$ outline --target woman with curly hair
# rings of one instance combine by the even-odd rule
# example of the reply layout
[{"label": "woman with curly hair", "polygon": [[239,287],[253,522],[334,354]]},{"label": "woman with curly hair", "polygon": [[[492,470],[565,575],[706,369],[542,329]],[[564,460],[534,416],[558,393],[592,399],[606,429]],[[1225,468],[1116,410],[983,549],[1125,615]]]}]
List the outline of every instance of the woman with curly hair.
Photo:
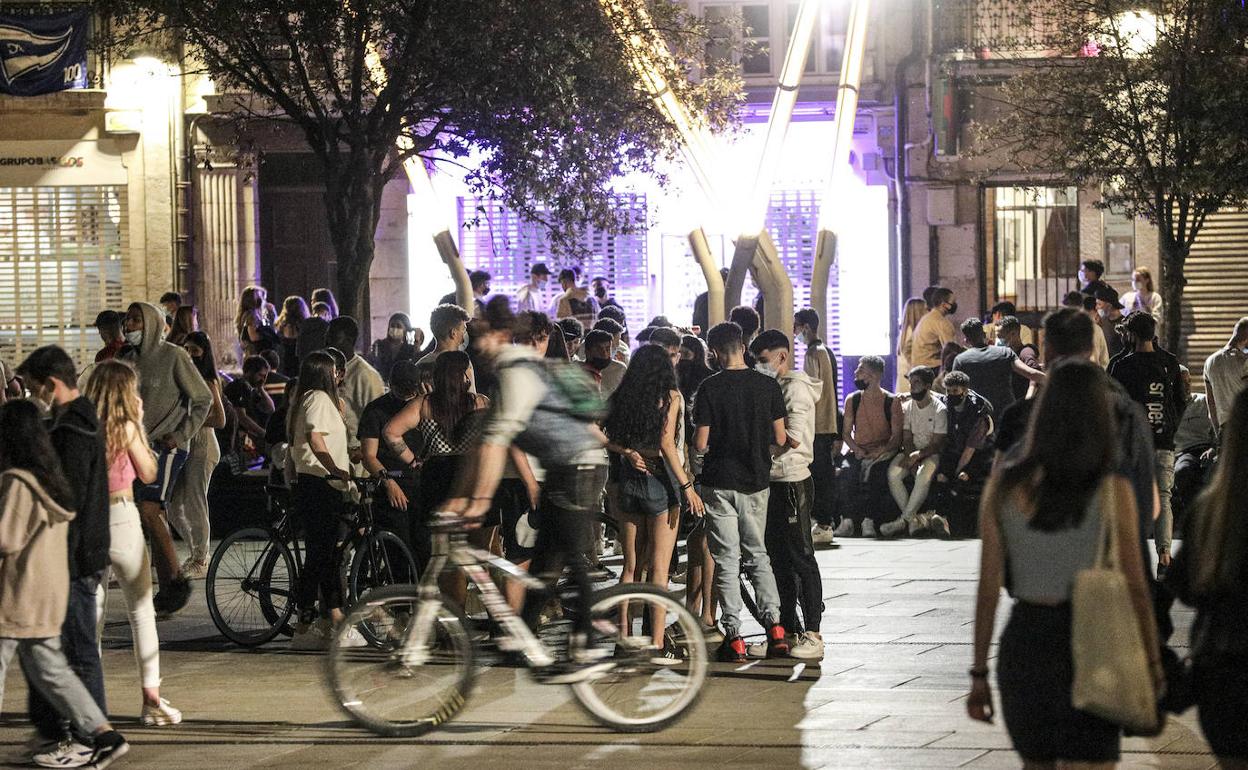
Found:
[{"label": "woman with curly hair", "polygon": [[[679,531],[680,491],[684,493],[693,514],[700,517],[705,509],[684,464],[684,400],[678,388],[675,371],[665,349],[650,344],[638,348],[617,390],[610,396],[610,409],[604,428],[610,442],[608,448],[622,456],[619,502],[621,540],[624,547],[624,562],[620,583],[638,582],[646,571],[652,583],[667,590],[670,562]],[[673,644],[664,640],[664,619],[660,610],[651,620],[654,643],[670,656],[675,654]]]}]

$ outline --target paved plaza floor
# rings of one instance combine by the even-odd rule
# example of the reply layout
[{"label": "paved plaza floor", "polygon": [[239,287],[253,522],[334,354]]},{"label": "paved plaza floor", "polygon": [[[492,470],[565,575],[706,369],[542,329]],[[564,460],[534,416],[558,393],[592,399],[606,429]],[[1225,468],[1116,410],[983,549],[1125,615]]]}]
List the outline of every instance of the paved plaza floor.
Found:
[{"label": "paved plaza floor", "polygon": [[[655,735],[617,735],[593,725],[562,687],[536,685],[518,668],[483,670],[468,706],[451,724],[421,739],[381,740],[347,723],[325,693],[320,654],[290,652],[283,640],[253,651],[237,649],[219,637],[207,616],[200,582],[188,610],[161,624],[163,694],[187,715],[184,725],[151,730],[138,726],[139,690],[120,593],[113,590],[107,620],[105,664],[109,702],[116,723],[134,746],[119,768],[495,768],[773,768],[1019,768],[1002,726],[973,723],[964,712],[979,542],[845,540],[841,549],[819,551],[827,608],[823,622],[826,656],[822,664],[804,666],[791,661],[762,661],[741,666],[716,664],[699,707],[679,725]],[[1160,738],[1124,740],[1123,767],[1193,769],[1215,767],[1191,712],[1171,721]],[[25,690],[20,676],[9,675],[0,733],[0,762],[16,755],[28,731],[24,723]],[[1185,643],[1192,615],[1184,608],[1175,612],[1178,640]]]}]

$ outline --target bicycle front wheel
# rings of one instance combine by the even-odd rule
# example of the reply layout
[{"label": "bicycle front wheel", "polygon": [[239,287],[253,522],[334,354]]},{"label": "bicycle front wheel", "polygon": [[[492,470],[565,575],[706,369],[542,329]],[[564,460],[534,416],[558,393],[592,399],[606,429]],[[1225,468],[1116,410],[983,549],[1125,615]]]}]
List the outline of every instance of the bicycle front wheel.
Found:
[{"label": "bicycle front wheel", "polygon": [[[350,609],[333,640],[327,659],[327,679],[334,696],[345,713],[365,728],[379,735],[409,737],[426,733],[452,718],[466,702],[475,676],[472,645],[467,630],[467,621],[460,609],[440,598],[427,601],[421,599],[416,585],[397,585],[374,589]],[[383,640],[379,646],[346,647],[347,631],[366,623]]]},{"label": "bicycle front wheel", "polygon": [[[623,732],[653,732],[669,726],[684,716],[700,697],[708,670],[707,652],[700,621],[678,599],[654,586],[634,583],[620,585],[596,593],[591,605],[594,634],[592,644],[595,648],[614,655],[615,666],[604,674],[573,684],[572,689],[581,706],[601,724]],[[657,615],[663,618],[664,632],[672,644],[660,647],[649,630],[652,622],[645,621]]]},{"label": "bicycle front wheel", "polygon": [[220,543],[214,552],[207,572],[205,590],[209,612],[215,626],[227,639],[243,646],[257,646],[272,640],[288,622],[294,609],[292,599],[295,570],[293,558],[284,544],[273,538],[267,529],[247,528],[231,534]]},{"label": "bicycle front wheel", "polygon": [[[408,548],[398,536],[389,531],[378,530],[358,542],[353,552],[348,584],[349,590],[348,601],[354,604],[370,592],[382,587],[416,581],[415,564]],[[384,643],[389,621],[382,615],[380,627],[370,619],[365,619],[358,627],[362,635],[374,646],[380,646]]]}]

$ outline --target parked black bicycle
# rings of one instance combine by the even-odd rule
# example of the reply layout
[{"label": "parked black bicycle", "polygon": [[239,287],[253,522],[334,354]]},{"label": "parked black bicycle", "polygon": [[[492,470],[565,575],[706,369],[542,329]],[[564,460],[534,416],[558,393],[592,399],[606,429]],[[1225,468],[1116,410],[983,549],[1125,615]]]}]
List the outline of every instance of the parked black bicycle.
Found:
[{"label": "parked black bicycle", "polygon": [[[292,635],[293,598],[304,562],[304,549],[292,513],[290,489],[277,485],[267,486],[270,526],[247,528],[232,533],[216,547],[209,565],[205,590],[209,612],[216,627],[229,640],[246,647],[262,645],[282,633]],[[358,502],[346,504],[343,518],[345,534],[338,546],[335,557],[349,604],[376,588],[415,580],[416,566],[410,550],[396,534],[375,527],[372,506],[385,477],[360,477],[352,479],[359,494]],[[381,642],[371,623],[364,619],[357,628],[372,645]]]}]

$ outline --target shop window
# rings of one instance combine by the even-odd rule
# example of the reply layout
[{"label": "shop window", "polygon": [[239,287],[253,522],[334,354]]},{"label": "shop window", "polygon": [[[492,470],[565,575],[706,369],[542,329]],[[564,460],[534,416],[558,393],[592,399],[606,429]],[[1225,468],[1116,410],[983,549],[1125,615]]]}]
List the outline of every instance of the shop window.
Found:
[{"label": "shop window", "polygon": [[101,343],[93,325],[97,314],[104,309],[121,310],[125,258],[128,247],[125,186],[62,186],[58,187],[0,187],[0,357],[15,364],[40,345],[56,344],[66,349],[81,367],[92,360]]},{"label": "shop window", "polygon": [[987,189],[985,198],[988,259],[986,278],[990,303],[1007,300],[1015,303],[1020,311],[1042,311],[1059,306],[1066,293],[1080,288],[1078,280],[1079,248],[1077,194],[1076,187],[996,187]]}]

